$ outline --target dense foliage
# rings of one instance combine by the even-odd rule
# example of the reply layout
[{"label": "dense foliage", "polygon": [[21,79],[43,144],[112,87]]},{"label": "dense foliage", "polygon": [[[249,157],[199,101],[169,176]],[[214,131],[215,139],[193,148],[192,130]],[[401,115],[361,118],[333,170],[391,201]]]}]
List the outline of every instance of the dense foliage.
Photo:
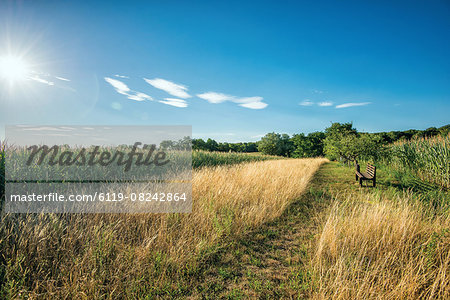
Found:
[{"label": "dense foliage", "polygon": [[258,151],[256,142],[236,143],[220,142],[216,142],[215,140],[208,138],[206,142],[202,139],[192,139],[192,149],[195,150],[213,151],[226,152],[256,152]]},{"label": "dense foliage", "polygon": [[302,133],[291,136],[274,132],[266,134],[260,141],[256,142],[236,143],[218,142],[209,138],[206,141],[202,139],[192,139],[192,149],[197,150],[227,152],[260,152],[264,154],[298,158],[326,156],[333,160],[341,160],[345,162],[353,161],[358,159],[371,160],[377,161],[384,156],[386,148],[383,146],[399,141],[408,141],[420,138],[428,138],[437,136],[446,137],[450,132],[450,125],[446,125],[439,128],[431,127],[425,130],[416,130],[396,131],[373,133],[365,133],[359,132],[353,127],[352,123],[332,123],[330,127],[326,128],[323,132],[314,132],[307,134]]}]

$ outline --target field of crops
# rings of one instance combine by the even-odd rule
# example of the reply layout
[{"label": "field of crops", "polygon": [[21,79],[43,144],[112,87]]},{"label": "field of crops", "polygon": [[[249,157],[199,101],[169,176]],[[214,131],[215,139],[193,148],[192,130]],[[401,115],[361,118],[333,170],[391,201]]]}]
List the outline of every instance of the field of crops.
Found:
[{"label": "field of crops", "polygon": [[258,153],[248,153],[226,152],[220,152],[198,151],[193,151],[192,160],[192,165],[194,169],[203,167],[208,166],[229,165],[241,163],[246,162],[261,161],[275,159],[280,159],[283,157],[266,155]]},{"label": "field of crops", "polygon": [[[277,159],[281,159],[283,157],[266,155],[258,153],[247,153],[225,152],[194,151],[192,153],[192,165],[193,169],[223,165],[230,165],[242,163]],[[0,192],[4,192],[5,159],[5,154],[3,146],[0,143]],[[174,153],[168,152],[169,158],[173,157],[177,160],[176,165],[179,166],[185,166],[184,161],[177,158],[177,155],[171,155]],[[28,155],[22,150],[18,159],[28,159]],[[47,174],[49,172],[42,168],[38,170],[34,170],[35,172],[39,171]],[[68,172],[68,168],[62,168],[63,172]],[[102,172],[102,177],[106,176]],[[114,177],[113,175],[108,177]]]},{"label": "field of crops", "polygon": [[439,137],[419,139],[406,142],[401,142],[391,145],[388,150],[389,152],[385,163],[391,167],[400,170],[410,172],[417,176],[423,180],[440,185],[446,188],[450,188],[450,136],[445,137]]}]

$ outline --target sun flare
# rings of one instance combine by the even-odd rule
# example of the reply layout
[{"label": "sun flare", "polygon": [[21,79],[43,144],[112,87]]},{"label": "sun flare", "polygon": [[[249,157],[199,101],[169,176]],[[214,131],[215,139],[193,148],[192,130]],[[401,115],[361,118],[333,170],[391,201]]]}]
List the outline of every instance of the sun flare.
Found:
[{"label": "sun flare", "polygon": [[21,57],[13,56],[4,56],[0,58],[0,78],[12,82],[23,80],[27,78],[29,74],[29,69],[27,64]]}]

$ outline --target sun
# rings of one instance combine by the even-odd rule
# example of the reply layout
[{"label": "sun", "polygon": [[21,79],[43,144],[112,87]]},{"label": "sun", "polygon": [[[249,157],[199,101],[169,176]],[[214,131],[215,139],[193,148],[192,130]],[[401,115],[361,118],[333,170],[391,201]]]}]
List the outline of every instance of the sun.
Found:
[{"label": "sun", "polygon": [[0,78],[8,81],[12,83],[18,81],[27,79],[29,72],[28,64],[24,61],[21,57],[8,55],[9,56],[0,57]]}]

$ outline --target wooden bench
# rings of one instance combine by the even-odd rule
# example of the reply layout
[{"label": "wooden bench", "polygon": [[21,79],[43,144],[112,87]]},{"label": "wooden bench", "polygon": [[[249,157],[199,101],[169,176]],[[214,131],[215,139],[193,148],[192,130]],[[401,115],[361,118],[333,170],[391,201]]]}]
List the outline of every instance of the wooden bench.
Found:
[{"label": "wooden bench", "polygon": [[373,182],[373,187],[377,186],[376,185],[376,167],[369,163],[367,166],[366,172],[362,172],[361,173],[359,164],[357,162],[356,167],[356,172],[355,177],[358,182],[359,179],[359,183],[361,187],[364,180],[370,181],[369,180]]}]

